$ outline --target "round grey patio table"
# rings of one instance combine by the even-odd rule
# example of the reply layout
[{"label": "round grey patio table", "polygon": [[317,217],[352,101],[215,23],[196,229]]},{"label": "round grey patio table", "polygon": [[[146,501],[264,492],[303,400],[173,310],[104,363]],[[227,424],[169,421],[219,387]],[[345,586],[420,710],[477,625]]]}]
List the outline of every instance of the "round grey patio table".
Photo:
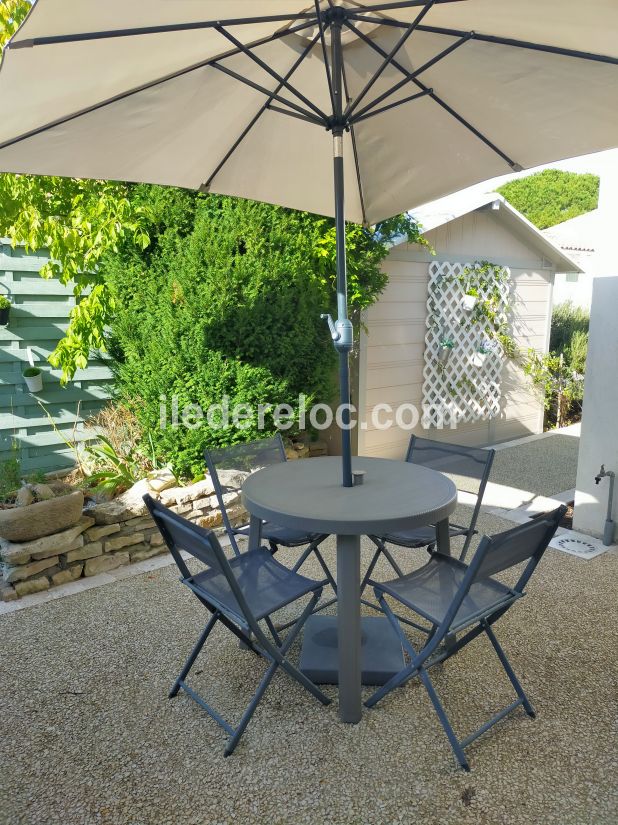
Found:
[{"label": "round grey patio table", "polygon": [[379,535],[434,524],[437,528],[437,545],[440,552],[450,554],[448,518],[455,508],[457,500],[456,487],[448,477],[433,470],[407,462],[376,458],[353,458],[353,471],[365,471],[363,484],[350,488],[341,486],[341,459],[337,457],[323,457],[279,463],[258,471],[243,482],[242,501],[250,516],[250,548],[259,546],[262,519],[305,532],[335,534],[337,543],[337,610],[340,719],[345,722],[356,723],[361,719],[361,614],[360,587],[360,535]]}]

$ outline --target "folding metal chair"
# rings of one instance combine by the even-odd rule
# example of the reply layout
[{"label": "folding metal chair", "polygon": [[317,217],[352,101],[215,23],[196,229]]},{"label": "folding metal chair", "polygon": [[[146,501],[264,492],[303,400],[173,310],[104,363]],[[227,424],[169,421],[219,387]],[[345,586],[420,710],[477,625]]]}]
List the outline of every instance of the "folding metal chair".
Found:
[{"label": "folding metal chair", "polygon": [[[534,718],[535,713],[491,627],[524,594],[524,589],[542,557],[566,510],[564,505],[552,512],[544,514],[528,523],[491,537],[484,537],[469,565],[436,552],[426,565],[411,574],[382,583],[371,582],[380,605],[400,639],[410,658],[408,665],[373,694],[365,704],[371,708],[395,688],[418,676],[426,689],[458,761],[465,770],[470,770],[464,751],[468,745],[521,705],[529,716]],[[456,654],[482,633],[488,637],[517,695],[517,699],[468,736],[461,740],[455,734],[428,674],[430,668]],[[433,626],[425,643],[418,652],[403,632],[401,624],[386,600],[387,596],[422,617]],[[526,560],[528,561],[515,586],[509,587],[493,577]],[[450,645],[438,649],[446,637],[465,630],[465,634]]]},{"label": "folding metal chair", "polygon": [[[459,560],[465,560],[472,538],[477,532],[475,528],[494,457],[496,452],[491,449],[474,448],[431,440],[411,435],[405,461],[433,469],[451,476],[459,490],[474,494],[476,498],[469,526],[451,524],[449,528],[450,536],[466,536]],[[436,530],[434,526],[426,526],[381,536],[369,536],[377,548],[360,587],[363,592],[380,556],[384,555],[397,575],[404,576],[403,572],[387,547],[388,543],[401,547],[416,549],[426,547],[430,553],[434,550],[436,543]]]},{"label": "folding metal chair", "polygon": [[[227,559],[215,534],[184,519],[146,494],[144,501],[163,537],[182,575],[181,582],[190,588],[211,616],[172,688],[169,697],[175,697],[181,688],[211,716],[230,736],[224,755],[228,756],[233,752],[276,670],[280,667],[324,705],[330,704],[330,699],[286,658],[289,649],[318,602],[326,580],[316,581],[302,576],[277,562],[267,548],[261,547]],[[247,648],[266,659],[269,666],[246,710],[235,728],[186,683],[186,679],[200,651],[217,622],[228,628]],[[311,598],[285,639],[281,639],[271,619],[273,613],[308,594]],[[181,553],[184,549],[207,567],[204,571],[192,575]],[[263,620],[271,637],[271,642],[261,625]]]},{"label": "folding metal chair", "polygon": [[[205,450],[205,457],[208,469],[212,479],[227,535],[236,555],[240,553],[236,537],[249,537],[249,525],[233,526],[226,508],[224,488],[219,475],[220,471],[227,470],[249,473],[287,460],[281,435],[278,433],[273,437],[221,448]],[[336,591],[336,583],[318,548],[321,543],[328,537],[324,534],[309,534],[300,530],[290,529],[265,521],[261,529],[262,540],[268,542],[272,553],[276,553],[280,546],[291,548],[308,545],[292,569],[297,572],[312,553],[316,556],[332,588]]]}]

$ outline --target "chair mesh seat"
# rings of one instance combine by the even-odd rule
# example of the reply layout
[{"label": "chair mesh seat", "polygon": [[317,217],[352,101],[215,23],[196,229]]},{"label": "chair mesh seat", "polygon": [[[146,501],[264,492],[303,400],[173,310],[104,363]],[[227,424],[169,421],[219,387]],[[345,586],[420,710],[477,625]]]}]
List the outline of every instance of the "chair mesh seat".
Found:
[{"label": "chair mesh seat", "polygon": [[[395,544],[407,545],[411,547],[415,546],[422,547],[436,542],[436,531],[435,526],[429,526],[413,528],[381,537],[383,541],[389,542]],[[449,533],[451,537],[464,535],[468,532],[468,528],[451,525],[449,527]]]},{"label": "chair mesh seat", "polygon": [[[396,598],[403,604],[423,616],[434,624],[441,624],[462,583],[468,567],[456,560],[449,557],[437,555],[421,568],[402,578],[379,584],[380,589]],[[480,614],[484,614],[497,605],[508,602],[517,597],[512,590],[494,579],[486,578],[473,583],[465,597],[451,625],[451,630],[466,626]]]},{"label": "chair mesh seat", "polygon": [[[316,589],[321,583],[305,577],[287,568],[274,559],[270,551],[265,548],[260,548],[229,559],[229,564],[252,613],[258,620]],[[196,587],[207,591],[208,597],[218,602],[222,608],[238,617],[244,622],[243,614],[223,573],[213,567],[191,578]]]},{"label": "chair mesh seat", "polygon": [[[285,546],[292,546],[305,544],[311,541],[314,536],[302,531],[284,527],[270,522],[263,522],[261,530],[261,536],[263,541],[272,541],[277,544]],[[245,526],[235,529],[235,533],[249,537],[250,531],[249,526]]]}]

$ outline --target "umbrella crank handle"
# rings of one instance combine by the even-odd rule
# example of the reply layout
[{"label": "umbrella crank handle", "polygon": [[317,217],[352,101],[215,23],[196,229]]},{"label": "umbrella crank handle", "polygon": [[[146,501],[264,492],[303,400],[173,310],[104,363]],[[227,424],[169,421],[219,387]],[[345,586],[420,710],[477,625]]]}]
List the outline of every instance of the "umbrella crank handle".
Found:
[{"label": "umbrella crank handle", "polygon": [[321,318],[327,321],[332,339],[336,350],[341,353],[350,352],[353,347],[353,327],[351,322],[348,318],[335,320],[334,322],[330,314],[321,314]]}]

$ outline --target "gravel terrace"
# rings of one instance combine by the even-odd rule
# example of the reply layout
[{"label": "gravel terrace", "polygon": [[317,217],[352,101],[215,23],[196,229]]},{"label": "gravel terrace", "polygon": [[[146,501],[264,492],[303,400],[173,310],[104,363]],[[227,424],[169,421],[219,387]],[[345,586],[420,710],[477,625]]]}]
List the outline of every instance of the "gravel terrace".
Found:
[{"label": "gravel terrace", "polygon": [[543,438],[497,451],[492,467],[490,478],[491,482],[530,491],[538,495],[551,496],[575,487],[577,468],[577,459],[580,440],[576,436],[559,434],[548,434]]},{"label": "gravel terrace", "polygon": [[[186,694],[169,701],[166,693],[203,624],[205,613],[191,594],[178,584],[176,568],[171,566],[1,617],[0,665],[3,699],[0,786],[1,825],[178,825],[341,823],[359,825],[422,822],[432,825],[548,825],[614,825],[618,819],[616,697],[618,555],[608,553],[587,562],[551,549],[530,584],[530,597],[517,604],[496,628],[539,715],[534,722],[518,711],[469,748],[472,772],[459,771],[424,689],[415,680],[368,712],[358,726],[345,726],[338,721],[335,688],[326,688],[335,701],[325,709],[280,672],[276,676],[233,757],[223,759],[224,734]],[[512,698],[510,688],[488,642],[479,639],[462,654],[431,672],[459,735],[466,734]],[[193,683],[232,721],[237,720],[264,667],[222,629],[216,631],[192,674]],[[492,516],[481,515],[480,528],[490,533],[513,526]],[[423,556],[409,552],[410,566],[420,563]]]}]

